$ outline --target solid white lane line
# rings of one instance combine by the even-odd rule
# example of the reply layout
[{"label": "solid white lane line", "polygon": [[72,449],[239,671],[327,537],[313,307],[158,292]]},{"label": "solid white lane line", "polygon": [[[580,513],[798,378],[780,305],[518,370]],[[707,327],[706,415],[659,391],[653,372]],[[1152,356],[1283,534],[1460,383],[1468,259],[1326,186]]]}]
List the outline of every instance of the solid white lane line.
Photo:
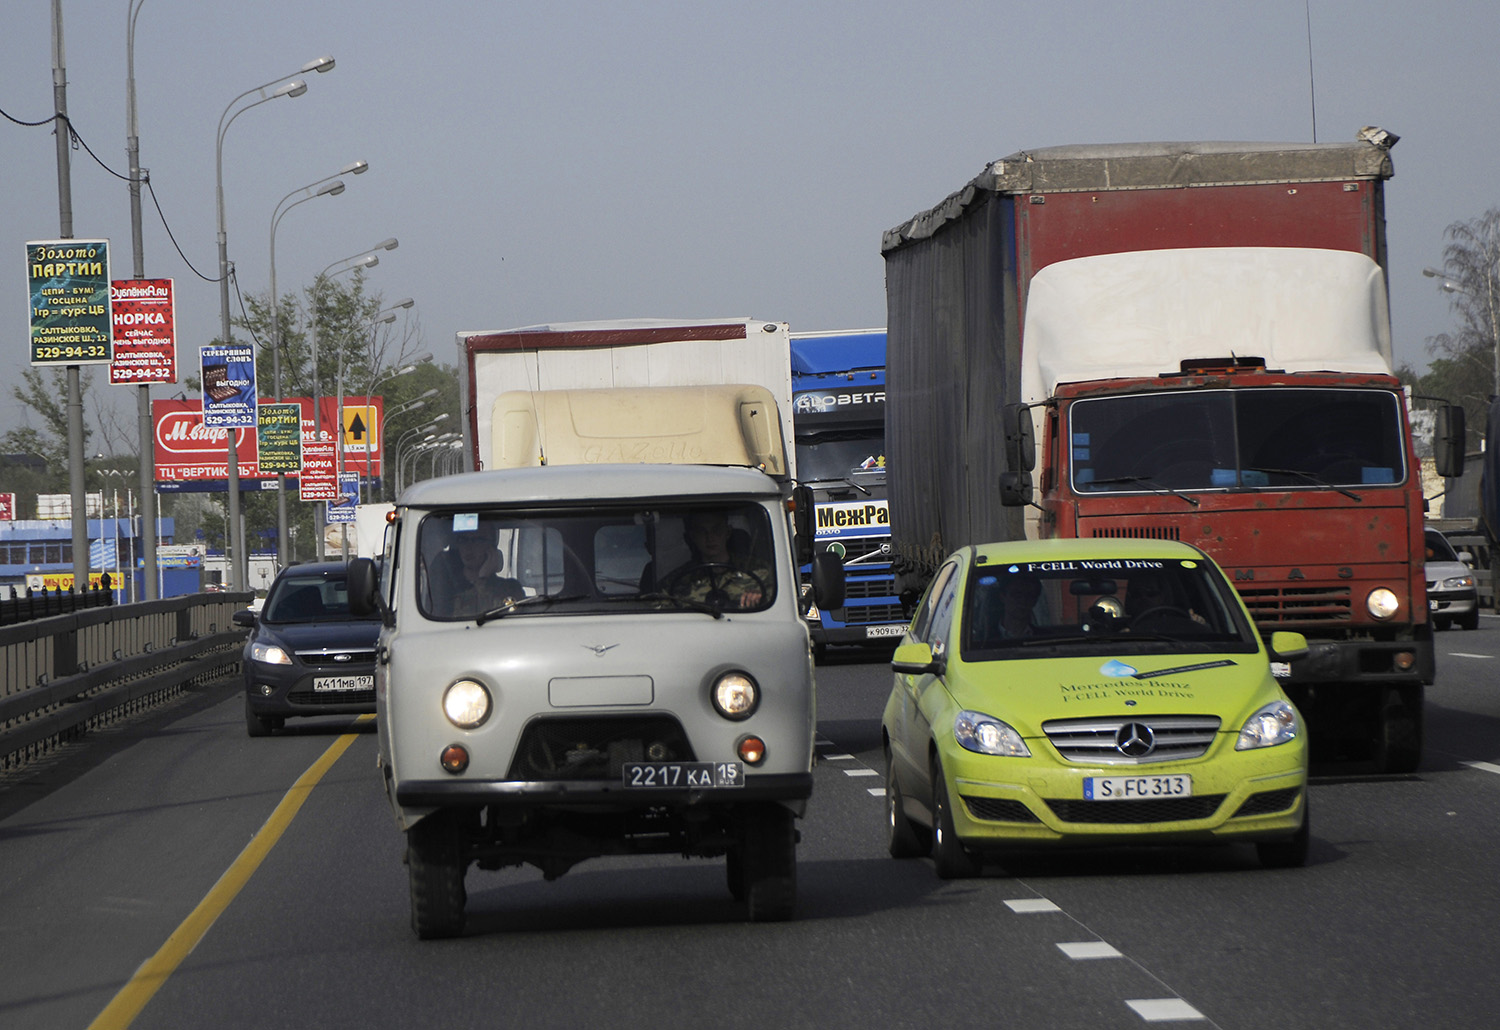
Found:
[{"label": "solid white lane line", "polygon": [[1124,956],[1116,948],[1104,941],[1089,942],[1057,943],[1057,947],[1070,958],[1077,960],[1112,958],[1119,958]]},{"label": "solid white lane line", "polygon": [[1127,1000],[1126,1004],[1147,1022],[1159,1022],[1189,1020],[1201,1020],[1206,1018],[1188,1003],[1178,998],[1164,998],[1160,999],[1147,999]]}]

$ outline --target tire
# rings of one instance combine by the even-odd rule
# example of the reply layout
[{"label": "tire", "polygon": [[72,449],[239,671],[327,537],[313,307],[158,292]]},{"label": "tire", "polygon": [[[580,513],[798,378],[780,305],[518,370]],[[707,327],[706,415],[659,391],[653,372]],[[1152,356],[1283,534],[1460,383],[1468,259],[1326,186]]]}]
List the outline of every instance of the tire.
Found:
[{"label": "tire", "polygon": [[411,923],[418,937],[425,940],[460,936],[464,928],[466,895],[464,880],[467,863],[462,854],[462,843],[459,824],[451,813],[440,811],[429,815],[407,831],[407,860],[410,882]]},{"label": "tire", "polygon": [[755,806],[746,813],[743,839],[740,845],[748,920],[752,922],[774,922],[792,920],[795,911],[796,893],[796,831],[793,814],[781,805],[769,803]]},{"label": "tire", "polygon": [[904,813],[903,797],[890,755],[887,751],[885,803],[888,835],[888,852],[893,859],[907,859],[924,857],[930,854],[932,846],[931,832],[925,827],[916,826]]},{"label": "tire", "polygon": [[982,860],[963,845],[955,831],[950,797],[940,762],[934,756],[932,768],[934,837],[932,851],[938,877],[945,879],[965,879],[979,876],[982,871]]},{"label": "tire", "polygon": [[1308,797],[1304,788],[1303,811],[1303,820],[1301,826],[1292,837],[1284,841],[1263,842],[1256,844],[1257,855],[1262,865],[1267,869],[1298,868],[1306,866],[1310,844],[1310,810]]},{"label": "tire", "polygon": [[247,698],[245,708],[246,724],[248,736],[255,738],[268,736],[282,727],[284,720],[278,717],[261,716],[254,712]]},{"label": "tire", "polygon": [[735,901],[742,902],[746,900],[748,893],[748,884],[745,874],[743,852],[740,846],[733,845],[726,851],[726,878],[729,891]]},{"label": "tire", "polygon": [[1476,601],[1476,609],[1460,617],[1456,620],[1458,625],[1463,629],[1469,631],[1477,630],[1479,626],[1479,613]]},{"label": "tire", "polygon": [[1432,620],[1432,624],[1434,632],[1446,631],[1449,627],[1449,619],[1435,616]]},{"label": "tire", "polygon": [[1379,772],[1389,774],[1404,774],[1414,772],[1419,766],[1423,748],[1423,687],[1388,688],[1381,703],[1377,728],[1378,736],[1375,751],[1376,764]]}]

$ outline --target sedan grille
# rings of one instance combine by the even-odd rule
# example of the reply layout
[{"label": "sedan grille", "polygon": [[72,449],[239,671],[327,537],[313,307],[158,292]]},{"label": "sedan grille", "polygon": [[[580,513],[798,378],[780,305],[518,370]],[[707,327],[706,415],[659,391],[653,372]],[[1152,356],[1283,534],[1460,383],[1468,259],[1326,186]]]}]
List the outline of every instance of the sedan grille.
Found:
[{"label": "sedan grille", "polygon": [[352,691],[320,691],[306,690],[289,692],[286,699],[293,704],[315,706],[320,705],[375,704],[375,691],[371,689]]},{"label": "sedan grille", "polygon": [[325,648],[297,651],[296,656],[305,666],[321,668],[327,667],[352,668],[360,665],[372,667],[375,661],[375,648],[371,647],[332,649]]},{"label": "sedan grille", "polygon": [[634,762],[696,761],[696,756],[678,720],[665,716],[627,716],[619,717],[569,717],[536,719],[524,729],[506,778],[511,781],[621,780],[623,764]]},{"label": "sedan grille", "polygon": [[1123,801],[1097,801],[1062,799],[1047,799],[1046,803],[1062,821],[1074,823],[1136,824],[1177,822],[1206,819],[1212,817],[1223,801],[1225,794],[1173,798]]},{"label": "sedan grille", "polygon": [[1047,721],[1041,727],[1051,743],[1065,760],[1088,764],[1144,764],[1197,758],[1204,754],[1213,741],[1221,723],[1216,716],[1180,716],[1118,717],[1056,720]]}]

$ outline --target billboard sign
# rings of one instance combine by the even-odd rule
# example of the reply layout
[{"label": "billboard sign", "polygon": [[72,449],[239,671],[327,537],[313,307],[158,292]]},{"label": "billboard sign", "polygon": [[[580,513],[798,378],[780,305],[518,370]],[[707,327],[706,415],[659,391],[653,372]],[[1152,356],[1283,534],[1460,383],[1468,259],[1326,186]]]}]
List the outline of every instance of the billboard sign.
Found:
[{"label": "billboard sign", "polygon": [[328,503],[326,510],[326,523],[331,524],[354,524],[357,520],[356,516],[359,502],[360,478],[357,473],[339,473],[340,496],[335,500]]},{"label": "billboard sign", "polygon": [[115,280],[111,285],[112,326],[114,347],[109,380],[111,384],[173,383],[177,382],[177,366],[173,280],[169,279]]},{"label": "billboard sign", "polygon": [[26,242],[29,296],[31,365],[76,365],[108,363],[112,355],[112,330],[110,312],[110,282],[107,240],[66,240]]},{"label": "billboard sign", "polygon": [[15,518],[16,506],[16,495],[10,492],[0,493],[0,521],[13,521]]},{"label": "billboard sign", "polygon": [[254,428],[256,424],[256,393],[254,347],[248,344],[207,345],[200,348],[200,357],[204,424],[211,428]]},{"label": "billboard sign", "polygon": [[205,424],[199,400],[152,400],[154,451],[157,479],[164,490],[169,483],[217,480],[226,480],[229,432],[235,433],[237,463],[241,480],[259,479],[255,434],[252,430],[213,428]]},{"label": "billboard sign", "polygon": [[306,502],[337,502],[340,497],[337,476],[335,443],[331,441],[317,443],[304,440],[302,447],[302,467],[299,479],[299,500]]},{"label": "billboard sign", "polygon": [[302,422],[301,405],[296,403],[263,403],[258,406],[257,434],[258,468],[262,475],[274,473],[297,475],[301,467]]}]

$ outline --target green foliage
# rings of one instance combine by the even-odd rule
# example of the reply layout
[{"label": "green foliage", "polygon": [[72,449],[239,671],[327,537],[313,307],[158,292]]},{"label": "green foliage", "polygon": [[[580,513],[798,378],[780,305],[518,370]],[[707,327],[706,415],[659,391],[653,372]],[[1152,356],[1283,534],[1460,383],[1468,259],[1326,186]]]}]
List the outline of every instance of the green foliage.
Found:
[{"label": "green foliage", "polygon": [[1447,293],[1457,324],[1454,330],[1428,338],[1428,350],[1436,356],[1425,375],[1407,377],[1419,398],[1433,398],[1465,407],[1470,447],[1477,449],[1483,436],[1489,401],[1500,387],[1500,367],[1497,363],[1497,339],[1500,335],[1500,209],[1492,208],[1476,219],[1450,224],[1444,232],[1450,242],[1444,249],[1443,276],[1436,281]]}]

